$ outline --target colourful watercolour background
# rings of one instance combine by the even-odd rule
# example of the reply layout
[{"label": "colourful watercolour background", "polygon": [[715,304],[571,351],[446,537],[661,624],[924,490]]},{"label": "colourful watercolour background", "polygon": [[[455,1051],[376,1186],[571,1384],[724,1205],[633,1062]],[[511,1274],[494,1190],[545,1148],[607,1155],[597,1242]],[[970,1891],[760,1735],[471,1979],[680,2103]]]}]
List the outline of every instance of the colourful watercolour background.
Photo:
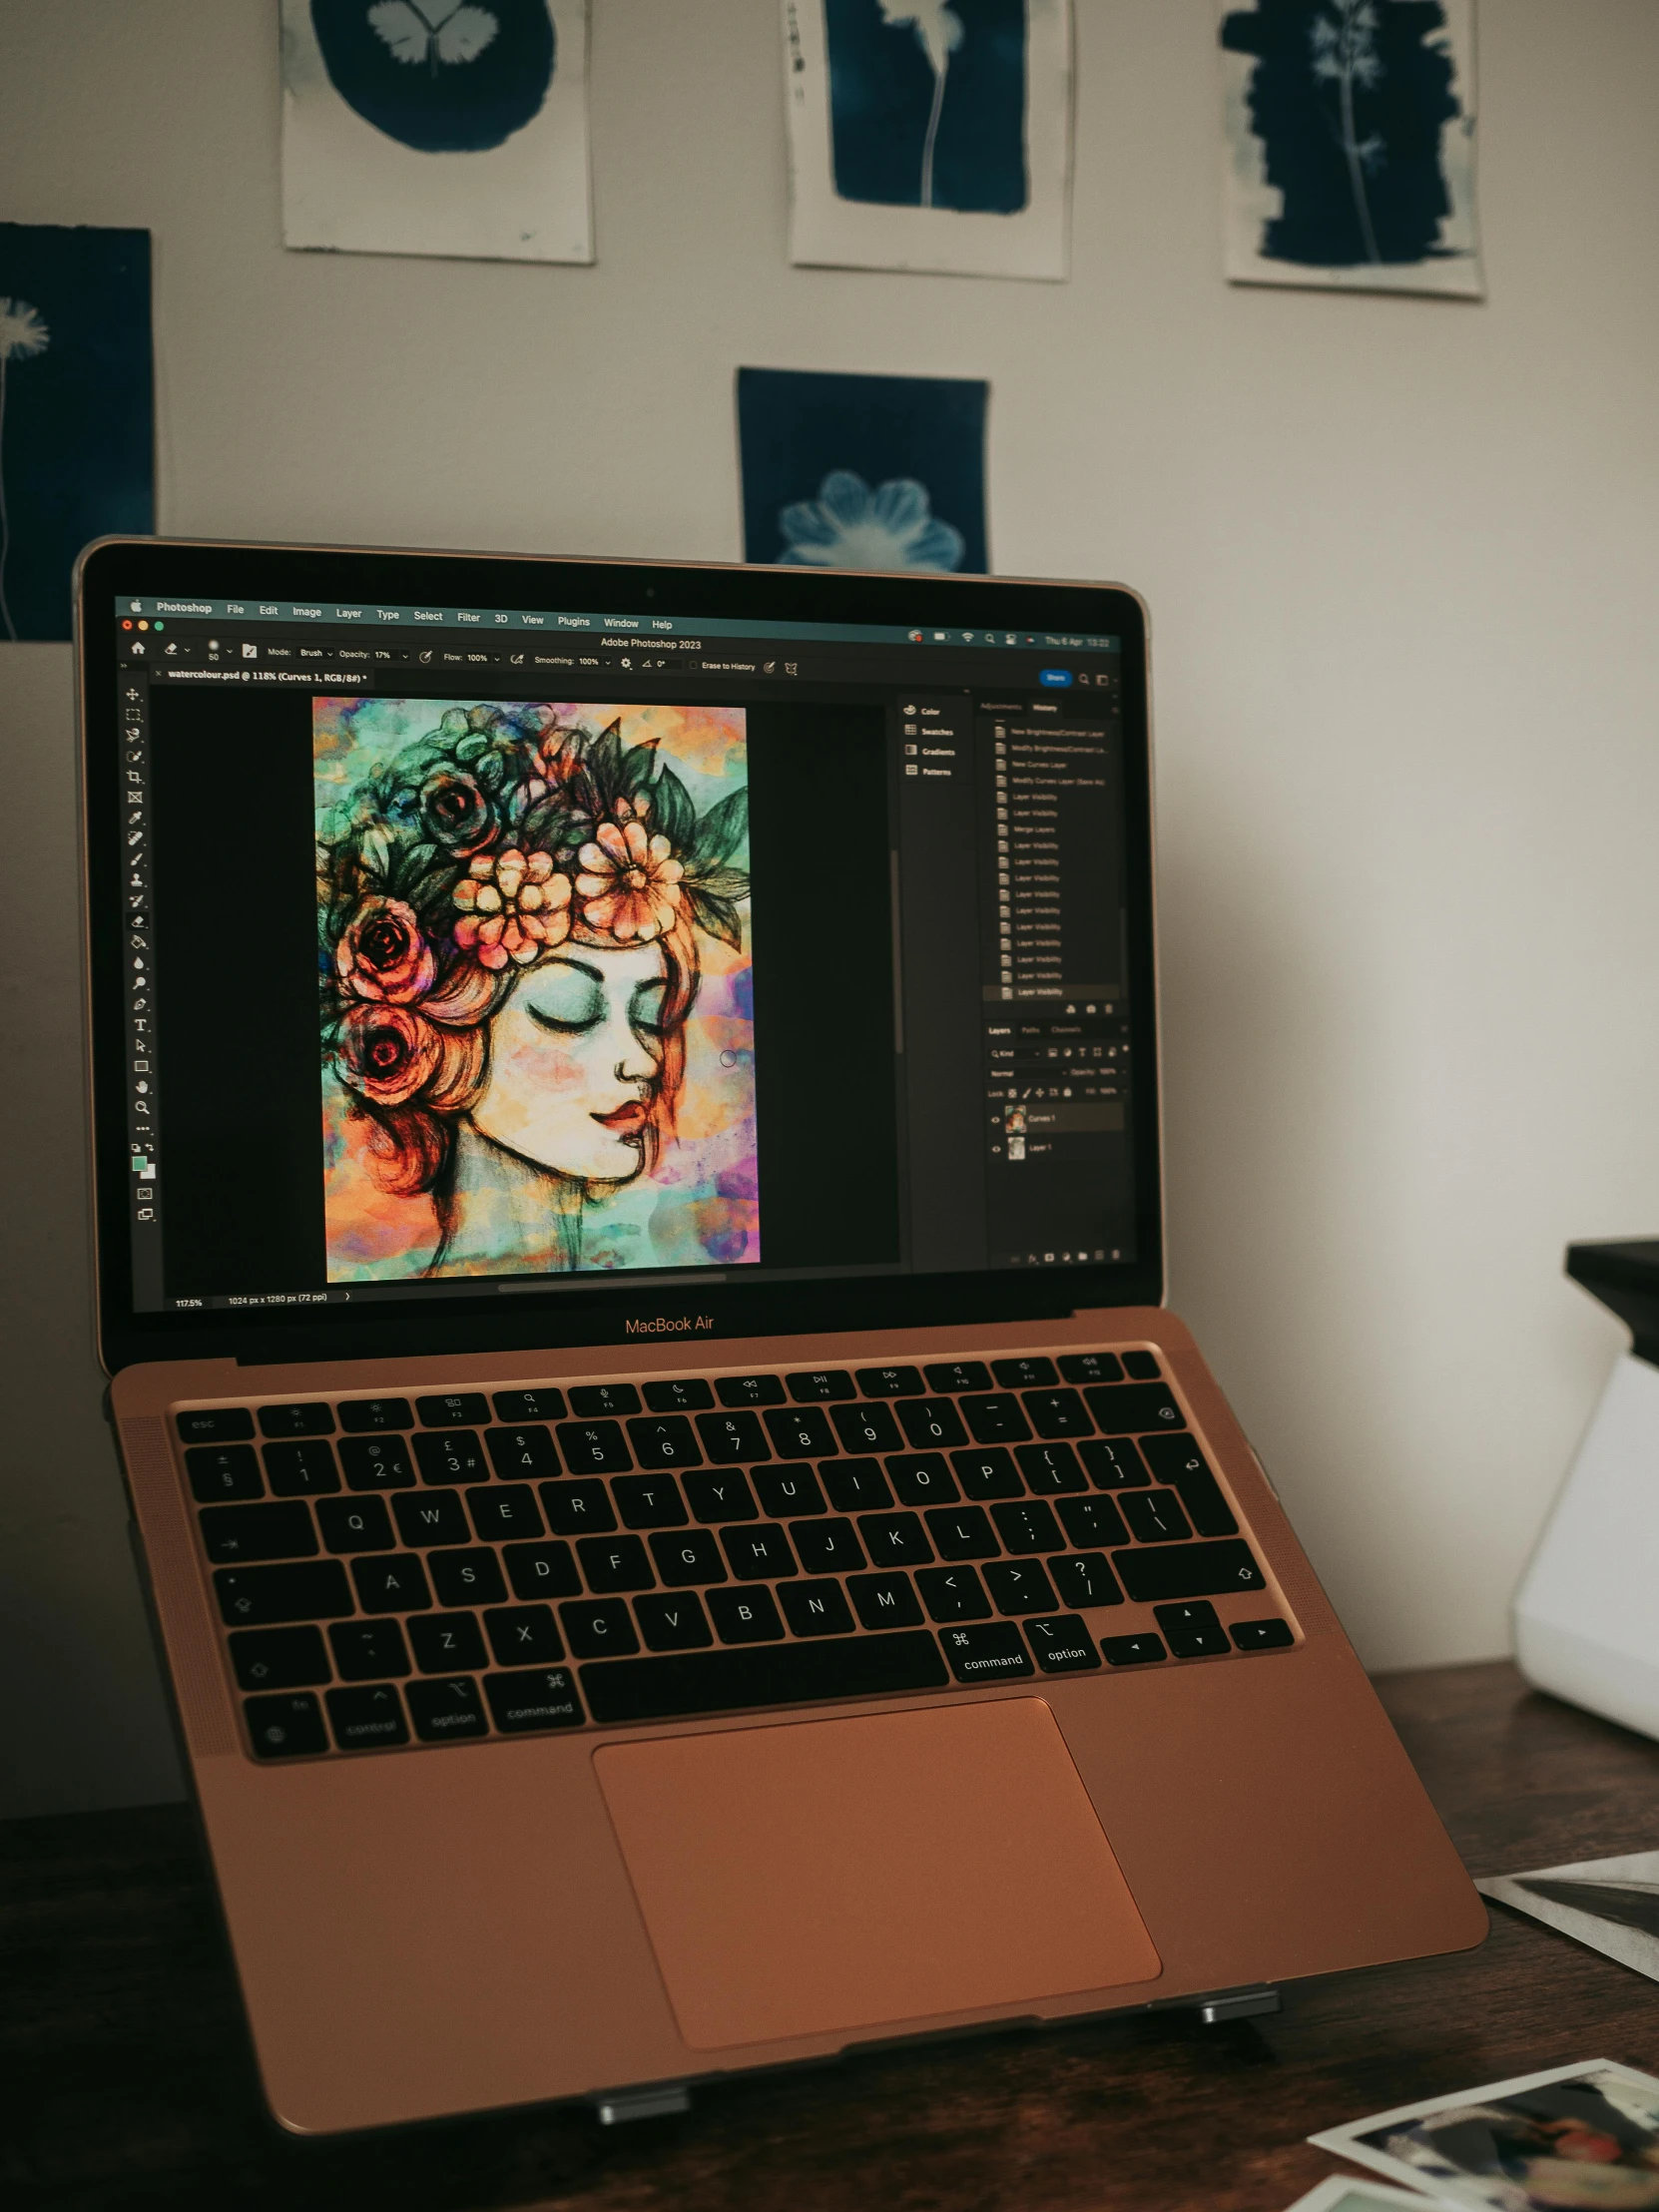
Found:
[{"label": "colourful watercolour background", "polygon": [[[686,1026],[686,1079],[680,1103],[677,1140],[665,1141],[655,1170],[584,1213],[582,1272],[754,1265],[761,1257],[757,1175],[750,908],[744,905],[745,949],[741,954],[699,931],[702,972],[697,1002]],[[656,737],[660,758],[684,783],[701,816],[748,780],[745,717],[741,709],[593,703],[319,697],[313,701],[313,780],[317,834],[323,836],[356,788],[433,730],[448,707],[549,705],[558,721],[602,729],[619,717],[626,747]],[[404,1281],[421,1276],[435,1254],[439,1235],[429,1197],[399,1198],[381,1190],[368,1170],[367,1124],[348,1115],[349,1095],[325,1065],[322,1074],[327,1280],[332,1283]],[[522,1273],[508,1257],[494,1273]]]}]

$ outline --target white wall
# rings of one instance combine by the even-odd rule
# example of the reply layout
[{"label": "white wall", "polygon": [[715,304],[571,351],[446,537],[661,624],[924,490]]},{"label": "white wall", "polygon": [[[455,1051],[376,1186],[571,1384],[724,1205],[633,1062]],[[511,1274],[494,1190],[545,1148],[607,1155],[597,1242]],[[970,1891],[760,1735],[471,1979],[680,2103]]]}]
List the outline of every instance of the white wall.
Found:
[{"label": "white wall", "polygon": [[[789,269],[776,0],[594,0],[597,268],[581,270],[284,254],[279,245],[276,8],[267,0],[0,0],[0,215],[27,222],[148,224],[155,232],[163,528],[183,533],[720,558],[740,551],[730,397],[737,362],[990,376],[993,556],[1004,571],[1128,579],[1151,597],[1156,639],[1173,1302],[1196,1326],[1369,1662],[1385,1667],[1502,1651],[1507,1597],[1620,1335],[1558,1272],[1569,1237],[1643,1233],[1659,1220],[1655,685],[1643,617],[1658,579],[1659,10],[1648,0],[1483,0],[1483,199],[1489,305],[1228,288],[1219,276],[1217,71],[1209,0],[1080,0],[1075,276],[1064,287]],[[13,827],[0,1102],[9,1230],[0,1601],[14,1810],[159,1797],[177,1786],[124,1548],[120,1501],[89,1355],[76,1080],[68,648],[0,647],[0,727]]]}]

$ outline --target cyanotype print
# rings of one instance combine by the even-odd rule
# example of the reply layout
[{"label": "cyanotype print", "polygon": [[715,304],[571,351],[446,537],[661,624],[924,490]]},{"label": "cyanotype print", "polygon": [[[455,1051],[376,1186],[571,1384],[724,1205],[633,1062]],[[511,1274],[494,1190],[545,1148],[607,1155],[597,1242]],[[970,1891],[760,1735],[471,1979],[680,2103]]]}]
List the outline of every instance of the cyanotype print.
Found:
[{"label": "cyanotype print", "polygon": [[550,261],[592,260],[586,78],[587,0],[282,0],[284,242],[290,247]]},{"label": "cyanotype print", "polygon": [[154,418],[151,313],[151,240],[148,231],[0,224],[0,640],[67,640],[72,634],[72,566],[85,543],[106,533],[147,534],[154,529]]},{"label": "cyanotype print", "polygon": [[984,446],[988,385],[978,380],[879,376],[743,368],[737,376],[746,560],[776,564],[891,570],[984,572],[988,566],[985,512]]},{"label": "cyanotype print", "polygon": [[784,0],[793,202],[792,259],[799,263],[1046,277],[1064,276],[1070,164],[1071,0]]},{"label": "cyanotype print", "polygon": [[1221,41],[1227,60],[1227,272],[1234,280],[1471,295],[1482,293],[1474,206],[1473,0],[1256,0],[1252,7],[1229,6],[1221,19]]}]

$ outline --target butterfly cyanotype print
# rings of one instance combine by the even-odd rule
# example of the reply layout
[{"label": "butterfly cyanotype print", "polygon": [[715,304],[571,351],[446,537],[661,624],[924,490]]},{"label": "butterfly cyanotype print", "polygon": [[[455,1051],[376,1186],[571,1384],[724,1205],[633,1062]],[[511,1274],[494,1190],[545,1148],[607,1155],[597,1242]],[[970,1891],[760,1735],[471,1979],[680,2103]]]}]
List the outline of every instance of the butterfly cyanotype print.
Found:
[{"label": "butterfly cyanotype print", "polygon": [[554,75],[557,40],[548,0],[309,0],[312,26],[331,84],[358,116],[381,132],[418,152],[436,154],[486,151],[498,147],[542,112]]},{"label": "butterfly cyanotype print", "polygon": [[427,64],[434,76],[442,65],[457,65],[472,62],[498,36],[499,21],[490,9],[457,1],[447,14],[439,7],[430,15],[414,0],[379,0],[368,9],[368,20],[398,61],[413,65]]}]

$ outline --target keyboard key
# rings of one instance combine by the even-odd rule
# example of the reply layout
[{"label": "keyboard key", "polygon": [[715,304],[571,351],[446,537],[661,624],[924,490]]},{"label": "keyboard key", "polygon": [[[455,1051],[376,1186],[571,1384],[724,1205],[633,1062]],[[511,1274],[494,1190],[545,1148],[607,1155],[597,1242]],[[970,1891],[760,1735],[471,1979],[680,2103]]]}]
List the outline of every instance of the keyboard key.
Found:
[{"label": "keyboard key", "polygon": [[863,1567],[866,1561],[851,1522],[840,1517],[792,1523],[789,1530],[803,1571],[810,1575],[830,1573],[841,1574]]},{"label": "keyboard key", "polygon": [[996,1382],[1003,1390],[1019,1390],[1053,1386],[1058,1381],[1053,1361],[1045,1357],[1025,1357],[996,1360],[991,1364]]},{"label": "keyboard key", "polygon": [[327,1683],[331,1672],[320,1630],[312,1625],[246,1631],[228,1637],[237,1683],[246,1691],[276,1690]]},{"label": "keyboard key", "polygon": [[859,1387],[867,1397],[884,1398],[921,1395],[924,1387],[919,1371],[915,1366],[900,1366],[856,1370],[856,1380]]},{"label": "keyboard key", "polygon": [[682,1587],[728,1580],[727,1565],[714,1536],[706,1527],[673,1534],[660,1534],[650,1538],[650,1549],[661,1580],[670,1587]]},{"label": "keyboard key", "polygon": [[1010,1622],[974,1627],[947,1629],[940,1639],[955,1676],[961,1683],[1032,1675],[1033,1670],[1031,1656],[1017,1626]]},{"label": "keyboard key", "polygon": [[539,1424],[520,1424],[511,1427],[491,1428],[485,1432],[484,1443],[495,1473],[504,1480],[521,1480],[553,1476],[562,1472],[549,1428]]},{"label": "keyboard key", "polygon": [[1063,1498],[1056,1507],[1059,1519],[1072,1545],[1081,1551],[1097,1548],[1111,1548],[1124,1544],[1129,1540],[1123,1517],[1116,1502],[1110,1496],[1085,1496]]},{"label": "keyboard key", "polygon": [[782,1381],[775,1376],[753,1375],[717,1379],[714,1385],[721,1406],[733,1408],[776,1405],[784,1402],[786,1394]]},{"label": "keyboard key", "polygon": [[955,1478],[942,1453],[932,1452],[890,1457],[887,1463],[888,1476],[899,1502],[906,1505],[936,1505],[955,1500],[960,1494]]},{"label": "keyboard key", "polygon": [[1213,1606],[1207,1602],[1197,1601],[1179,1604],[1165,1604],[1154,1607],[1155,1617],[1173,1655],[1182,1658],[1230,1655],[1232,1647],[1227,1631],[1223,1628]]},{"label": "keyboard key", "polygon": [[630,1471],[633,1463],[619,1422],[614,1419],[583,1422],[566,1422],[559,1425],[556,1432],[565,1463],[573,1474],[602,1474]]},{"label": "keyboard key", "polygon": [[713,1644],[713,1634],[701,1601],[692,1591],[682,1590],[671,1594],[660,1593],[639,1597],[633,1602],[636,1616],[647,1650],[668,1651],[705,1647]]},{"label": "keyboard key", "polygon": [[200,1504],[258,1499],[265,1495],[265,1486],[255,1449],[249,1444],[190,1447],[184,1455],[193,1495]]},{"label": "keyboard key", "polygon": [[[537,1665],[563,1660],[564,1650],[550,1605],[530,1604],[489,1610],[483,1615],[484,1627],[497,1664],[504,1667]],[[450,1664],[477,1664],[471,1661]]]},{"label": "keyboard key", "polygon": [[988,1391],[991,1386],[991,1377],[985,1365],[977,1361],[928,1364],[924,1370],[928,1391],[944,1395],[975,1391]]},{"label": "keyboard key", "polygon": [[976,1450],[959,1450],[951,1454],[951,1464],[964,1496],[975,1501],[1019,1497],[1025,1494],[1025,1485],[1008,1451],[1002,1447]]},{"label": "keyboard key", "polygon": [[269,1443],[264,1448],[266,1471],[273,1494],[279,1496],[321,1495],[339,1492],[341,1484],[332,1446],[325,1438],[302,1441]]},{"label": "keyboard key", "polygon": [[1176,1489],[1197,1534],[1208,1537],[1236,1535],[1239,1526],[1210,1467],[1191,1436],[1147,1436],[1142,1454],[1156,1479]]},{"label": "keyboard key", "polygon": [[1007,1392],[963,1398],[960,1410],[971,1434],[981,1444],[1012,1443],[1029,1438],[1031,1431],[1017,1398]]},{"label": "keyboard key", "polygon": [[328,1751],[329,1746],[318,1698],[308,1691],[282,1696],[251,1697],[243,1702],[253,1750],[258,1757],[272,1759],[314,1755]]},{"label": "keyboard key", "polygon": [[1275,1617],[1232,1623],[1231,1633],[1234,1644],[1242,1653],[1289,1648],[1295,1644],[1294,1632],[1285,1620]]},{"label": "keyboard key", "polygon": [[259,1410],[259,1423],[262,1434],[269,1438],[290,1438],[332,1434],[335,1424],[331,1407],[326,1402],[291,1402],[263,1405]]},{"label": "keyboard key", "polygon": [[1085,1394],[1100,1431],[1110,1435],[1128,1434],[1186,1427],[1185,1418],[1169,1389],[1161,1384],[1127,1383],[1088,1389]]},{"label": "keyboard key", "polygon": [[857,1459],[822,1467],[821,1472],[824,1487],[834,1510],[845,1513],[879,1508],[893,1503],[891,1490],[878,1464],[872,1459]]},{"label": "keyboard key", "polygon": [[431,1605],[431,1596],[420,1561],[409,1553],[352,1559],[351,1572],[362,1611],[369,1613],[399,1612],[426,1609]]},{"label": "keyboard key", "polygon": [[706,1457],[717,1465],[770,1459],[773,1453],[757,1412],[741,1410],[700,1415],[696,1422]]},{"label": "keyboard key", "polygon": [[1124,1603],[1122,1591],[1106,1557],[1102,1554],[1088,1553],[1048,1558],[1047,1570],[1056,1587],[1062,1603],[1072,1607],[1094,1607]]},{"label": "keyboard key", "polygon": [[952,1400],[941,1397],[925,1397],[897,1401],[894,1408],[909,1442],[914,1449],[944,1448],[965,1443],[969,1440]]},{"label": "keyboard key", "polygon": [[1082,1620],[1073,1613],[1026,1619],[1023,1623],[1024,1632],[1040,1670],[1049,1674],[1098,1670],[1102,1662]]},{"label": "keyboard key", "polygon": [[643,1388],[644,1401],[648,1409],[655,1412],[693,1412],[714,1406],[714,1397],[709,1383],[701,1379],[674,1379],[644,1383]]},{"label": "keyboard key", "polygon": [[878,1568],[919,1565],[932,1561],[933,1553],[918,1514],[910,1511],[889,1514],[861,1516],[858,1521],[859,1532],[872,1565]]},{"label": "keyboard key", "polygon": [[410,1661],[401,1626],[394,1619],[337,1622],[327,1630],[337,1673],[346,1680],[376,1679],[406,1676],[410,1671]]},{"label": "keyboard key", "polygon": [[779,1640],[786,1632],[770,1591],[759,1588],[741,1591],[722,1589],[711,1590],[706,1601],[722,1643],[735,1644]]},{"label": "keyboard key", "polygon": [[818,1406],[779,1407],[768,1411],[763,1416],[779,1457],[788,1459],[832,1457],[838,1452],[838,1445],[826,1412]]},{"label": "keyboard key", "polygon": [[617,1524],[608,1486],[596,1477],[543,1483],[539,1493],[542,1507],[549,1528],[562,1535],[602,1534],[614,1530]]},{"label": "keyboard key", "polygon": [[837,1581],[787,1581],[779,1585],[775,1593],[791,1630],[798,1637],[849,1634],[856,1624]]},{"label": "keyboard key", "polygon": [[489,1732],[475,1681],[465,1676],[410,1682],[405,1693],[416,1733],[426,1743],[482,1736]]},{"label": "keyboard key", "polygon": [[340,1427],[348,1433],[355,1434],[409,1429],[414,1423],[408,1399],[400,1397],[382,1397],[341,1402],[338,1409]]},{"label": "keyboard key", "polygon": [[1015,1454],[1030,1490],[1039,1495],[1070,1493],[1087,1490],[1088,1481],[1080,1466],[1074,1446],[1066,1441],[1024,1445]]},{"label": "keyboard key", "polygon": [[1058,1362],[1061,1377],[1068,1383],[1079,1386],[1090,1384],[1118,1382],[1123,1378],[1123,1369],[1118,1357],[1108,1352],[1064,1356]]},{"label": "keyboard key", "polygon": [[492,1471],[476,1432],[467,1428],[415,1435],[413,1441],[415,1458],[422,1480],[433,1485],[467,1484],[490,1480]]},{"label": "keyboard key", "polygon": [[738,1525],[721,1530],[721,1541],[735,1576],[741,1580],[774,1579],[797,1572],[796,1561],[784,1529],[776,1523],[759,1522],[752,1525]]},{"label": "keyboard key", "polygon": [[642,1541],[634,1534],[578,1539],[576,1550],[588,1588],[595,1593],[641,1590],[654,1587],[656,1579]]},{"label": "keyboard key", "polygon": [[1085,1436],[1091,1433],[1094,1425],[1079,1393],[1069,1388],[1026,1390],[1023,1401],[1026,1412],[1038,1436],[1048,1438]]},{"label": "keyboard key", "polygon": [[1266,1582],[1246,1541],[1224,1539],[1117,1552],[1113,1559],[1130,1599],[1141,1603],[1218,1595],[1237,1590],[1261,1590]]},{"label": "keyboard key", "polygon": [[853,1398],[855,1391],[851,1377],[846,1371],[820,1371],[792,1374],[787,1379],[790,1395],[798,1402],[823,1402]]},{"label": "keyboard key", "polygon": [[485,1675],[483,1685],[494,1725],[503,1735],[581,1726],[584,1716],[571,1671],[563,1667]]},{"label": "keyboard key", "polygon": [[672,1474],[652,1474],[616,1478],[612,1486],[613,1501],[624,1527],[635,1530],[684,1525],[688,1518],[685,1502]]},{"label": "keyboard key", "polygon": [[1084,1440],[1076,1448],[1095,1488],[1106,1490],[1149,1486],[1152,1478],[1135,1443],[1127,1438],[1116,1437]]},{"label": "keyboard key", "polygon": [[515,1596],[523,1600],[557,1598],[579,1595],[583,1586],[570,1545],[560,1540],[506,1544],[501,1553]]},{"label": "keyboard key", "polygon": [[1157,1356],[1148,1350],[1126,1352],[1122,1357],[1124,1370],[1131,1379],[1144,1382],[1161,1380],[1162,1372]]},{"label": "keyboard key", "polygon": [[988,1617],[991,1611],[991,1605],[977,1574],[971,1565],[920,1569],[914,1577],[917,1589],[930,1616],[936,1622],[945,1623]]},{"label": "keyboard key", "polygon": [[697,1520],[714,1523],[758,1517],[758,1509],[747,1479],[741,1471],[692,1472],[685,1477],[684,1490]]},{"label": "keyboard key", "polygon": [[637,1652],[639,1641],[628,1605],[620,1598],[582,1600],[561,1605],[559,1615],[562,1630],[572,1652],[579,1659]]},{"label": "keyboard key", "polygon": [[1144,1544],[1186,1540],[1192,1536],[1192,1530],[1175,1492],[1168,1489],[1123,1492],[1121,1499],[1123,1515],[1135,1540]]},{"label": "keyboard key", "polygon": [[470,1543],[472,1533],[459,1493],[452,1490],[434,1490],[393,1497],[392,1507],[403,1545],[416,1549],[437,1545],[454,1546]]},{"label": "keyboard key", "polygon": [[475,1487],[466,1493],[472,1520],[480,1541],[487,1543],[536,1537],[543,1533],[543,1524],[532,1488],[526,1482]]},{"label": "keyboard key", "polygon": [[1052,1612],[1056,1602],[1053,1588],[1041,1564],[1033,1560],[1019,1561],[996,1561],[983,1568],[984,1582],[999,1613],[1007,1615]]},{"label": "keyboard key", "polygon": [[208,1558],[222,1564],[313,1556],[320,1549],[307,1506],[301,1500],[286,1503],[241,1504],[204,1508],[199,1515]]},{"label": "keyboard key", "polygon": [[1161,1639],[1150,1632],[1102,1639],[1101,1647],[1103,1655],[1112,1667],[1130,1666],[1160,1661],[1167,1656]]},{"label": "keyboard key", "polygon": [[828,1511],[820,1484],[810,1465],[803,1463],[792,1463],[774,1468],[756,1470],[752,1478],[763,1510],[769,1516],[806,1515]]},{"label": "keyboard key", "polygon": [[838,1404],[831,1411],[831,1419],[842,1448],[850,1454],[896,1451],[903,1447],[903,1439],[886,1403],[865,1401],[848,1404]]},{"label": "keyboard key", "polygon": [[233,1442],[252,1438],[254,1434],[253,1414],[245,1407],[210,1407],[184,1410],[176,1414],[176,1425],[181,1439],[185,1444]]},{"label": "keyboard key", "polygon": [[1055,1519],[1053,1509],[1043,1499],[993,1504],[991,1515],[1005,1548],[1012,1554],[1026,1554],[1062,1551],[1066,1549],[1066,1540]]},{"label": "keyboard key", "polygon": [[899,1635],[800,1641],[753,1652],[737,1649],[640,1659],[582,1668],[582,1685],[596,1722],[623,1723],[795,1703],[809,1704],[846,1697],[912,1693],[944,1687],[949,1678],[934,1635],[922,1629]]},{"label": "keyboard key", "polygon": [[407,1744],[410,1738],[397,1689],[387,1683],[327,1690],[324,1700],[335,1743],[342,1752]]},{"label": "keyboard key", "polygon": [[310,1562],[219,1569],[212,1577],[223,1620],[231,1627],[258,1626],[338,1618],[355,1610],[343,1565],[337,1560],[323,1559]]},{"label": "keyboard key", "polygon": [[416,1397],[415,1408],[420,1422],[427,1428],[440,1430],[460,1427],[475,1428],[483,1426],[490,1420],[490,1406],[483,1392],[452,1392]]},{"label": "keyboard key", "polygon": [[657,1416],[646,1415],[628,1421],[627,1429],[638,1466],[648,1469],[694,1466],[700,1463],[702,1456],[690,1419],[680,1413]]},{"label": "keyboard key", "polygon": [[907,1575],[900,1573],[875,1573],[852,1576],[845,1585],[862,1626],[870,1630],[910,1628],[921,1624],[924,1617],[912,1583]]},{"label": "keyboard key", "polygon": [[496,1419],[504,1425],[512,1426],[527,1422],[552,1422],[564,1419],[566,1414],[565,1400],[561,1391],[555,1387],[545,1386],[536,1388],[494,1392],[493,1405]]},{"label": "keyboard key", "polygon": [[397,1542],[384,1501],[376,1496],[361,1499],[339,1498],[321,1500],[315,1509],[326,1550],[336,1553],[394,1550]]},{"label": "keyboard key", "polygon": [[636,1413],[641,1409],[638,1388],[631,1383],[613,1382],[570,1387],[568,1394],[572,1413],[580,1418],[590,1418],[598,1416],[619,1416]]},{"label": "keyboard key", "polygon": [[484,1547],[473,1546],[468,1548],[428,1553],[426,1562],[440,1604],[449,1607],[467,1606],[501,1602],[508,1594],[496,1553]]},{"label": "keyboard key", "polygon": [[362,1436],[342,1438],[338,1448],[347,1486],[354,1492],[412,1486],[414,1477],[403,1437]]},{"label": "keyboard key", "polygon": [[991,1558],[998,1555],[1001,1548],[983,1509],[975,1504],[931,1509],[924,1514],[924,1520],[939,1558],[945,1560]]}]

